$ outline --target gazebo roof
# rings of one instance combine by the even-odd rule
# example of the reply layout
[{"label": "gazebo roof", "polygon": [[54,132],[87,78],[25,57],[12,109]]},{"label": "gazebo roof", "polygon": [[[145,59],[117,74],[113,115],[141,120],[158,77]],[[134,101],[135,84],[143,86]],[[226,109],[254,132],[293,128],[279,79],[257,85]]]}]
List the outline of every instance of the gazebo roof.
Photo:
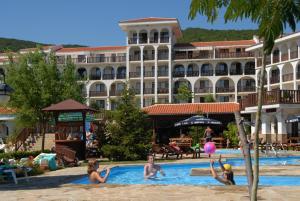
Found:
[{"label": "gazebo roof", "polygon": [[67,100],[60,102],[56,104],[54,104],[43,109],[41,110],[51,112],[53,112],[57,111],[58,112],[66,112],[71,111],[69,112],[80,111],[97,111],[93,109],[72,99],[67,99]]}]

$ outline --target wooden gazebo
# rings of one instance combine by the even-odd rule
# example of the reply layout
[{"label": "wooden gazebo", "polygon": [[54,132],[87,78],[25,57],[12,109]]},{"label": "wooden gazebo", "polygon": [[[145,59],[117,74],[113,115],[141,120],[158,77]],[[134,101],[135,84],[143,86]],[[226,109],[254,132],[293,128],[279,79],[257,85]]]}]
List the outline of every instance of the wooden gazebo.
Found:
[{"label": "wooden gazebo", "polygon": [[[54,116],[56,129],[55,144],[56,149],[60,146],[67,147],[75,151],[78,158],[81,159],[85,159],[86,147],[86,117],[88,112],[92,113],[97,111],[93,109],[72,99],[66,100],[42,109],[45,112],[52,112]],[[69,122],[64,121],[62,122],[59,121],[59,115],[63,113],[76,113],[81,113],[82,117],[80,120]],[[78,130],[82,131],[81,137],[69,138],[68,137],[69,134],[67,132],[71,129],[66,129],[69,127],[75,127],[79,128]]]}]

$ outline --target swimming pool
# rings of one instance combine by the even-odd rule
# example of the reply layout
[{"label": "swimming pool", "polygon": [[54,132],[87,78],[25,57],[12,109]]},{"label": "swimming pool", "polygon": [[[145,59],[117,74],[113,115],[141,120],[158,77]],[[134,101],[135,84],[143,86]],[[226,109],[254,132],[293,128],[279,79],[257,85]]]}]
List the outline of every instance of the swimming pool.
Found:
[{"label": "swimming pool", "polygon": [[[165,177],[158,175],[159,176],[155,179],[144,180],[143,175],[143,165],[125,166],[112,168],[107,184],[121,184],[123,185],[140,184],[174,185],[222,185],[210,176],[190,176],[191,168],[208,168],[210,163],[189,163],[187,164],[163,164],[161,165],[166,174]],[[285,186],[300,186],[300,176],[260,176],[260,185]],[[300,164],[300,157],[283,157],[279,158],[260,158],[260,165],[281,165],[296,164]],[[246,176],[235,176],[235,180],[237,185],[246,185],[247,181]],[[235,166],[239,166],[243,164],[243,159],[230,159],[225,162]],[[89,184],[87,176],[80,179],[76,180],[70,183],[77,184]],[[217,163],[215,167],[218,167]]]}]

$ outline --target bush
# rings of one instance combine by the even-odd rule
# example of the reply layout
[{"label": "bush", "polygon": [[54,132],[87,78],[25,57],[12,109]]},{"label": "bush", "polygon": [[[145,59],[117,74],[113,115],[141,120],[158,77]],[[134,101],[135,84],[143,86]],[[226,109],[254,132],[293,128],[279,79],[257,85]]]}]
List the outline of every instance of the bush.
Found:
[{"label": "bush", "polygon": [[225,137],[230,140],[231,145],[234,146],[238,145],[239,141],[238,136],[238,129],[236,124],[232,122],[233,123],[229,123],[227,126],[227,129],[229,129],[223,132]]},{"label": "bush", "polygon": [[[41,151],[15,151],[17,152],[4,153],[0,153],[0,159],[9,159],[13,158],[19,160],[17,159],[25,158],[31,156],[35,157],[41,153]],[[51,153],[51,151],[49,150],[44,150],[43,154],[44,153]]]},{"label": "bush", "polygon": [[192,140],[193,145],[197,145],[195,144],[200,143],[200,139],[204,137],[204,133],[206,128],[202,126],[197,126],[199,127],[194,126],[190,127],[189,134],[189,135],[192,139]]},{"label": "bush", "polygon": [[137,144],[135,146],[127,147],[120,145],[104,145],[102,148],[102,149],[104,156],[109,158],[110,160],[115,161],[119,161],[130,160],[128,161],[135,160],[145,160],[147,157],[147,153],[148,155],[151,145]]}]

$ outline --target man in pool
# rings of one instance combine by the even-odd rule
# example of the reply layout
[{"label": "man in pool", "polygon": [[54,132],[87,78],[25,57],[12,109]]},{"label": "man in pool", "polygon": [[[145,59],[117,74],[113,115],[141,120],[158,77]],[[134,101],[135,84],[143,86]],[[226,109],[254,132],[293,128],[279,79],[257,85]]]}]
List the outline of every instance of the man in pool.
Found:
[{"label": "man in pool", "polygon": [[213,177],[221,183],[225,184],[226,185],[235,185],[234,176],[232,169],[230,164],[225,164],[223,165],[221,161],[221,156],[220,154],[219,160],[219,164],[221,169],[223,173],[222,177],[219,177],[216,172],[214,168],[214,160],[211,160],[210,165],[210,169]]},{"label": "man in pool", "polygon": [[152,155],[148,155],[148,162],[149,163],[145,164],[144,169],[144,178],[147,179],[155,178],[158,171],[159,171],[161,175],[165,176],[165,174],[159,165],[154,164],[154,156]]}]

